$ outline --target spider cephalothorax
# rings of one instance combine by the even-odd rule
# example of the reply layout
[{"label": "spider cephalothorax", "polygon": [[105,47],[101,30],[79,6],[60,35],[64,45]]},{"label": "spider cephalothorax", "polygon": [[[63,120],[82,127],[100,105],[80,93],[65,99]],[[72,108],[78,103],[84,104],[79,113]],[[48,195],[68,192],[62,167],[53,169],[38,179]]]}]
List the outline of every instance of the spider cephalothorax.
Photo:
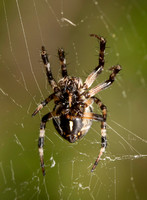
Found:
[{"label": "spider cephalothorax", "polygon": [[[96,86],[88,91],[88,89],[102,71],[104,66],[104,54],[106,42],[105,39],[94,34],[89,35],[95,37],[100,41],[99,63],[97,67],[93,71],[87,78],[83,84],[81,78],[68,76],[66,66],[66,62],[64,50],[62,48],[58,50],[58,54],[61,65],[62,76],[63,78],[57,83],[53,78],[48,57],[48,56],[44,47],[42,47],[41,57],[46,69],[46,72],[49,83],[54,91],[52,94],[39,105],[32,115],[34,116],[47,104],[53,99],[55,104],[53,111],[43,116],[40,127],[40,132],[38,144],[41,166],[43,175],[45,175],[44,161],[43,156],[43,151],[45,131],[46,122],[51,119],[52,119],[55,127],[61,136],[70,142],[73,143],[83,137],[87,133],[91,126],[93,121],[101,121],[101,148],[97,158],[93,166],[91,172],[95,169],[107,145],[106,134],[106,123],[107,113],[106,106],[96,97],[94,95],[106,88],[112,84],[114,80],[116,75],[121,69],[120,65],[117,65],[110,68],[112,72],[109,77],[109,79],[102,83]],[[92,104],[96,103],[102,111],[102,115],[93,113]]]},{"label": "spider cephalothorax", "polygon": [[69,104],[69,107],[73,106],[77,101],[79,99],[80,93],[80,89],[82,85],[82,82],[80,78],[75,77],[71,77],[67,76],[67,77],[62,79],[58,82],[59,90],[60,91],[59,94],[59,98],[64,101],[62,102],[67,104],[67,107]]}]

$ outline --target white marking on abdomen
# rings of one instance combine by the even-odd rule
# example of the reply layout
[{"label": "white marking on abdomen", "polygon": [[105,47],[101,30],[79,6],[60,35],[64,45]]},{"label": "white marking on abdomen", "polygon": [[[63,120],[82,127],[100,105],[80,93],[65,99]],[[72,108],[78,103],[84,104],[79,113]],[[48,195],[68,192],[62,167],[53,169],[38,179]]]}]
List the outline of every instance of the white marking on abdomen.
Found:
[{"label": "white marking on abdomen", "polygon": [[73,121],[69,121],[70,132],[71,131],[73,130]]}]

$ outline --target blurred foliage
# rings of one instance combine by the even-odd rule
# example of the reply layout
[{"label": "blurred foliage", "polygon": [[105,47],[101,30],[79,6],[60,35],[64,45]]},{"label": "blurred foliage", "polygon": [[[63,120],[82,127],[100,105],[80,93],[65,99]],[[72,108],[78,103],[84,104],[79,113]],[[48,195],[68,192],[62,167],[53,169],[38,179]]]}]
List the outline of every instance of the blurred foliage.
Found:
[{"label": "blurred foliage", "polygon": [[[145,199],[146,194],[146,132],[147,126],[145,122],[147,111],[146,101],[147,97],[146,87],[147,75],[146,62],[147,64],[147,33],[146,24],[147,14],[146,9],[147,5],[146,1],[129,0],[91,1],[78,0],[72,1],[62,0],[54,1],[48,0],[44,1],[38,0],[27,1],[23,0],[10,1],[6,0],[1,0],[0,5],[0,97],[1,104],[0,127],[0,193],[1,199],[70,199],[120,199]],[[94,123],[91,129],[82,141],[72,145],[61,139],[50,121],[47,125],[45,147],[45,154],[46,176],[44,179],[40,170],[37,144],[40,120],[43,115],[53,109],[53,103],[43,109],[37,117],[31,119],[31,114],[35,110],[36,106],[52,92],[48,86],[44,69],[40,57],[40,46],[45,45],[49,54],[53,73],[56,79],[61,78],[57,53],[57,49],[61,47],[65,48],[69,74],[75,76],[80,76],[84,80],[97,64],[98,60],[98,56],[99,44],[95,38],[88,37],[90,33],[94,33],[104,36],[107,41],[107,45],[105,59],[105,69],[103,73],[94,84],[95,85],[107,79],[110,73],[108,69],[113,65],[120,63],[123,68],[117,79],[111,88],[104,91],[97,95],[108,107],[108,145],[107,150],[96,170],[93,174],[89,171],[100,149],[100,124]],[[94,107],[96,112],[97,107]]]}]

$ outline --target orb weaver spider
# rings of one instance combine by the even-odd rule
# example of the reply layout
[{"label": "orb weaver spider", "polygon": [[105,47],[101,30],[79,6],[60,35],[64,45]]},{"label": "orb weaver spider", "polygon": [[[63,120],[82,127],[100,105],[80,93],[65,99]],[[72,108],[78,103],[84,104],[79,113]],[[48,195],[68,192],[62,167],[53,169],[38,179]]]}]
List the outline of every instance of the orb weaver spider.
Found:
[{"label": "orb weaver spider", "polygon": [[[88,91],[89,88],[93,83],[99,74],[103,71],[104,65],[104,55],[106,43],[105,39],[95,34],[90,34],[91,37],[97,38],[100,42],[99,62],[98,65],[86,79],[83,84],[81,78],[76,77],[68,76],[66,64],[65,53],[62,48],[58,49],[58,55],[61,65],[62,77],[57,84],[55,80],[52,75],[50,64],[47,53],[43,45],[41,55],[46,71],[48,81],[52,88],[54,92],[40,104],[31,116],[34,116],[45,106],[53,99],[55,105],[53,111],[48,113],[42,117],[40,128],[40,132],[39,137],[38,144],[40,159],[41,166],[43,175],[45,175],[44,158],[43,159],[44,154],[43,151],[45,132],[46,122],[52,119],[54,125],[56,129],[60,135],[71,143],[73,143],[82,138],[87,133],[91,126],[93,121],[101,121],[101,148],[99,153],[91,170],[92,171],[95,169],[102,155],[105,151],[107,144],[106,131],[107,107],[94,95],[107,88],[114,82],[116,74],[121,70],[121,66],[117,65],[110,68],[112,72],[109,77],[109,79],[104,82],[99,84],[93,88]],[[92,103],[96,103],[102,111],[102,115],[93,113]]]}]

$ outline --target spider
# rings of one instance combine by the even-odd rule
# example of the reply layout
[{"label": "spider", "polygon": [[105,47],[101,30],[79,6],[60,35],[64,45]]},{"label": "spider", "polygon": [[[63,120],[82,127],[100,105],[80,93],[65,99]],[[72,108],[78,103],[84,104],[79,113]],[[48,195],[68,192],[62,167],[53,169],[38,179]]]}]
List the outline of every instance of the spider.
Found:
[{"label": "spider", "polygon": [[[50,66],[49,58],[44,46],[42,46],[41,56],[46,70],[48,81],[52,88],[54,92],[40,104],[31,116],[34,116],[45,106],[53,99],[55,105],[52,112],[50,112],[43,116],[41,121],[39,138],[38,142],[38,146],[40,158],[40,162],[42,170],[43,175],[45,175],[44,159],[44,155],[43,151],[45,132],[46,122],[52,119],[55,127],[58,132],[63,138],[67,140],[71,143],[73,143],[85,136],[92,124],[92,121],[100,121],[101,125],[101,148],[97,158],[96,159],[91,170],[94,171],[102,155],[105,151],[107,144],[106,131],[107,107],[94,95],[107,88],[114,82],[116,74],[121,70],[121,66],[117,65],[110,68],[112,72],[109,77],[109,79],[104,82],[99,84],[93,88],[88,91],[88,89],[96,79],[98,75],[102,73],[104,66],[104,55],[106,43],[105,39],[95,34],[90,34],[91,37],[95,37],[100,43],[99,62],[96,68],[92,72],[86,79],[83,84],[81,78],[69,76],[67,72],[67,68],[66,64],[65,53],[63,49],[61,48],[58,49],[58,54],[59,60],[61,65],[62,77],[57,83],[53,77]],[[97,114],[93,113],[92,103],[96,103],[102,111],[102,114]]]}]

